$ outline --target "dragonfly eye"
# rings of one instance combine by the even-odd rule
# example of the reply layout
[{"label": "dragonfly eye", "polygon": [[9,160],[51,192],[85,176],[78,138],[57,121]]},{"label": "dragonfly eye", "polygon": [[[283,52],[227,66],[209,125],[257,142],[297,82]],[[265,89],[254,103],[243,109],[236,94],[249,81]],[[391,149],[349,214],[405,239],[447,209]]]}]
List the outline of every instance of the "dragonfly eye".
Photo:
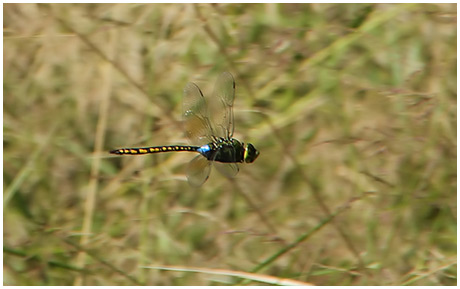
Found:
[{"label": "dragonfly eye", "polygon": [[255,161],[259,154],[259,151],[250,143],[249,142],[245,148],[244,157],[244,161],[247,163],[251,163]]}]

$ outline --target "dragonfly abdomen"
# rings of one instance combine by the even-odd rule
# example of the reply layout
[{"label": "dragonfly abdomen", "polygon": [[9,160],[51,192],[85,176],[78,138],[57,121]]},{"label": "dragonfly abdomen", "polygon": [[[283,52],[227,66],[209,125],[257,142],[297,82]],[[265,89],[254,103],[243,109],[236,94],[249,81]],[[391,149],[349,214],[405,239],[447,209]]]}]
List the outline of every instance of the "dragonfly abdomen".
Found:
[{"label": "dragonfly abdomen", "polygon": [[134,148],[126,148],[118,149],[110,151],[111,154],[126,155],[152,154],[154,153],[173,152],[178,152],[182,151],[189,152],[195,152],[201,147],[195,146],[186,146],[176,145],[174,146],[156,146],[152,147]]}]

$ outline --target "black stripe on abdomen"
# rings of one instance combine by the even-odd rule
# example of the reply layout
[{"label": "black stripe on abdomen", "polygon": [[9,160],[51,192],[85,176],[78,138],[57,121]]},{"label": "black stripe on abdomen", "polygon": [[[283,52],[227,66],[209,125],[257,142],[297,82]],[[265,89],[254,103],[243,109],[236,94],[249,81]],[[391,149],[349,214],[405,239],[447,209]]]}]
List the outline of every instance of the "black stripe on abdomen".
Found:
[{"label": "black stripe on abdomen", "polygon": [[128,154],[130,155],[149,154],[167,152],[175,152],[182,151],[193,152],[198,151],[196,150],[200,148],[197,146],[157,146],[153,147],[133,148],[126,148],[118,149],[110,151],[111,154],[116,154],[121,155]]}]

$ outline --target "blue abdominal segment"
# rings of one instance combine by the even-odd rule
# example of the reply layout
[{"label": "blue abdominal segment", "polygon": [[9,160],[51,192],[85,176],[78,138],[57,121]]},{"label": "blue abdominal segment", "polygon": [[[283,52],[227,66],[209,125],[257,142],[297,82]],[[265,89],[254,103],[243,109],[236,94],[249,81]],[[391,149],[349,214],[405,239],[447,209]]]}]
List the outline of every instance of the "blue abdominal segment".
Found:
[{"label": "blue abdominal segment", "polygon": [[207,144],[202,146],[196,151],[198,152],[208,159],[209,159],[209,158],[211,151],[211,146],[210,148],[209,144]]}]

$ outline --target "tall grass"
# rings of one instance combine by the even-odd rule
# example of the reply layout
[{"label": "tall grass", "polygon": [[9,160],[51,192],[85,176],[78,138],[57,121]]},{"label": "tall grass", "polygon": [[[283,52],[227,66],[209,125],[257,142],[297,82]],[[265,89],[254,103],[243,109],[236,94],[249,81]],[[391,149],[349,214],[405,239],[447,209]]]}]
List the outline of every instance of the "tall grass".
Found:
[{"label": "tall grass", "polygon": [[[257,274],[291,282],[304,282],[320,285],[456,285],[456,124],[457,114],[456,4],[88,4],[5,4],[4,9],[4,95],[3,101],[4,235],[4,285],[208,285],[273,283],[265,277],[251,278]],[[210,97],[214,82],[222,71],[229,71],[236,77],[235,138],[254,144],[262,153],[253,164],[241,165],[239,175],[232,181],[212,170],[210,179],[199,189],[188,186],[184,172],[194,155],[185,153],[116,157],[107,154],[110,149],[129,146],[186,144],[181,125],[182,88],[192,80]],[[203,267],[212,272],[227,272],[218,277],[204,273]],[[165,271],[157,268],[192,268]]]}]

